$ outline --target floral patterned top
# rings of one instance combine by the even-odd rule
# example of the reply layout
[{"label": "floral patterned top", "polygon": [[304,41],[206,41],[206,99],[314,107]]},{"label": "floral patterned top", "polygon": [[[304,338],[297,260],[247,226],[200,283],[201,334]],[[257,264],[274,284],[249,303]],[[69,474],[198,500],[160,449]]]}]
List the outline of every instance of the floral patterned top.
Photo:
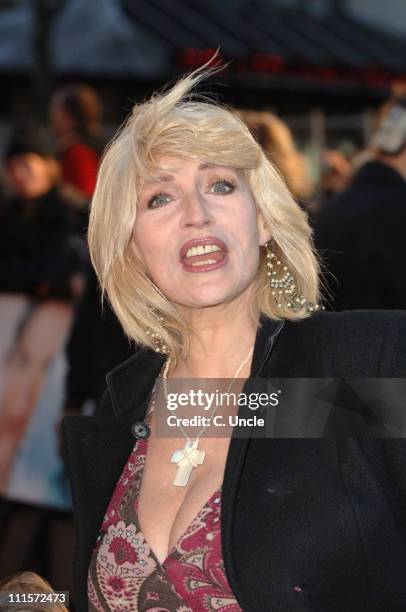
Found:
[{"label": "floral patterned top", "polygon": [[88,576],[88,594],[89,612],[99,611],[124,612],[144,611],[157,612],[193,612],[200,611],[241,612],[226,578],[221,547],[221,488],[214,492],[161,565],[141,532],[137,514],[139,493],[149,440],[140,439],[135,444],[110,501],[91,559]]}]

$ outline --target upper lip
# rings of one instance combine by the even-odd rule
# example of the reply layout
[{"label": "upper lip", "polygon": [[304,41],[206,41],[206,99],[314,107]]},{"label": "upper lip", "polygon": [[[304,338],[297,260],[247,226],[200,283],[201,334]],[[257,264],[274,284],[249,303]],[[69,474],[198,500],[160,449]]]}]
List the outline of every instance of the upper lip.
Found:
[{"label": "upper lip", "polygon": [[198,238],[190,240],[183,244],[180,250],[180,259],[182,260],[186,257],[187,251],[191,248],[195,246],[213,244],[219,247],[222,251],[226,252],[227,250],[226,244],[220,239],[216,237],[212,236],[208,236],[203,238]]}]

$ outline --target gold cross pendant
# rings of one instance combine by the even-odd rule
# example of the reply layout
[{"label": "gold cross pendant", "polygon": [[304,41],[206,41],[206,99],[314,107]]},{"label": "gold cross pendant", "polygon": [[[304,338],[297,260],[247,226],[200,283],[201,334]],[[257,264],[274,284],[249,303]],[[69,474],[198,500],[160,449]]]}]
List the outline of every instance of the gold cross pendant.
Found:
[{"label": "gold cross pendant", "polygon": [[205,455],[205,451],[197,449],[199,441],[197,438],[195,441],[187,441],[183,449],[174,451],[170,462],[178,464],[177,472],[173,484],[176,486],[186,486],[188,482],[193,469],[204,462]]}]

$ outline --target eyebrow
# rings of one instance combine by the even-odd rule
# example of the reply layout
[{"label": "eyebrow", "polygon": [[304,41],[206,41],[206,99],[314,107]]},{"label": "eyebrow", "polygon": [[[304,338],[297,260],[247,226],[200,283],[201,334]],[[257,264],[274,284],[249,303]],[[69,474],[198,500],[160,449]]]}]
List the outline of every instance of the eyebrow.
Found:
[{"label": "eyebrow", "polygon": [[225,165],[216,163],[214,163],[203,162],[199,164],[198,169],[199,170],[215,169],[218,168],[232,171],[237,172],[236,168],[233,167],[229,165]]},{"label": "eyebrow", "polygon": [[174,180],[174,176],[169,174],[165,174],[167,175],[159,175],[155,177],[154,177],[150,180],[146,181],[146,184],[153,184],[159,182],[170,182]]},{"label": "eyebrow", "polygon": [[[157,183],[166,182],[172,182],[176,177],[172,174],[161,174],[154,177],[150,180],[146,180],[146,185],[152,185]],[[229,166],[223,166],[218,164],[203,162],[199,164],[198,169],[199,171],[203,171],[209,169],[218,168],[216,167],[231,169]],[[176,169],[172,170],[176,173],[177,171]]]}]

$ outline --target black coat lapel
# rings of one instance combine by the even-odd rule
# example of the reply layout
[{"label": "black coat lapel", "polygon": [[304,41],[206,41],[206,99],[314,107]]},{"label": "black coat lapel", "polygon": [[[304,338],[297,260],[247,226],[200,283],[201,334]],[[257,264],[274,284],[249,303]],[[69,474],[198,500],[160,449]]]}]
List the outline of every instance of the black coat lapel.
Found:
[{"label": "black coat lapel", "polygon": [[[235,554],[234,538],[235,514],[242,475],[251,438],[232,438],[231,440],[225,470],[222,491],[222,512],[221,516],[222,526],[222,550],[226,575],[234,593],[240,603],[244,603],[244,595],[240,589],[241,582],[238,578],[238,572]],[[263,315],[260,320],[260,327],[257,334],[253,357],[250,378],[259,378],[270,357],[284,325],[284,321],[276,322]],[[250,379],[244,384],[243,392],[249,393]]]},{"label": "black coat lapel", "polygon": [[151,350],[141,349],[129,359],[110,372],[106,378],[109,391],[113,406],[114,413],[117,415],[133,415],[134,420],[140,420],[144,417],[146,408],[146,401],[152,390],[153,384],[161,369],[165,360],[163,356]]}]

